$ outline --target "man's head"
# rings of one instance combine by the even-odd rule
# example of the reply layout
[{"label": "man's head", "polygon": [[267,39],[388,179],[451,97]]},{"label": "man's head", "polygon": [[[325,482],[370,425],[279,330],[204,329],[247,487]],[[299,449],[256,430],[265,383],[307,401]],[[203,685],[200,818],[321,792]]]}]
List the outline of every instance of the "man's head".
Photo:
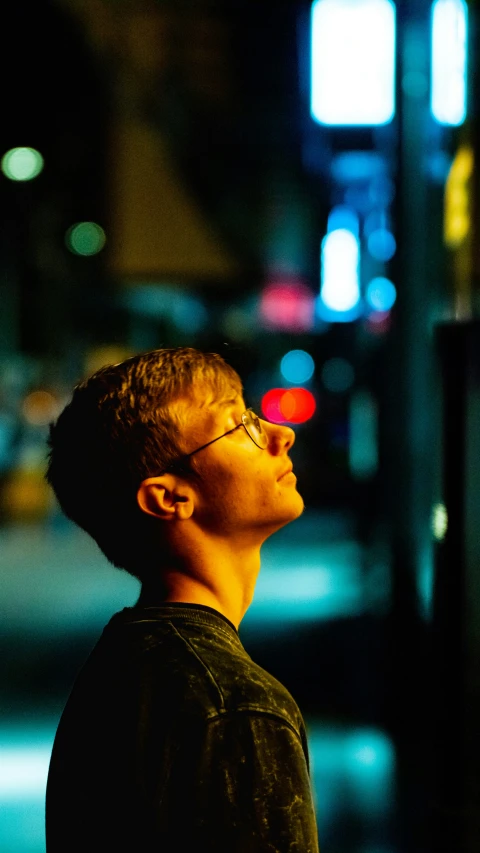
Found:
[{"label": "man's head", "polygon": [[217,399],[243,393],[241,382],[236,372],[217,354],[199,352],[190,347],[157,350],[136,356],[116,365],[106,366],[75,387],[72,399],[50,430],[50,450],[47,477],[65,514],[93,536],[112,564],[136,574],[157,537],[157,530],[148,517],[140,511],[136,498],[138,487],[143,480],[166,468],[173,460],[186,451],[185,439],[188,429],[188,406],[173,406],[179,401],[193,401],[194,391],[202,389]]},{"label": "man's head", "polygon": [[[218,355],[185,348],[158,350],[134,357],[122,363],[103,368],[75,387],[72,399],[50,430],[50,456],[47,476],[66,515],[86,530],[95,540],[111,562],[144,580],[154,566],[158,567],[166,543],[167,521],[191,518],[213,536],[230,535],[257,522],[268,534],[298,515],[304,507],[299,494],[285,496],[285,490],[293,492],[287,478],[277,485],[277,480],[288,466],[285,454],[294,441],[291,429],[265,424],[270,444],[265,452],[250,439],[246,429],[230,430],[240,423],[244,407],[241,382],[236,372]],[[226,432],[230,434],[183,461],[183,457]]]}]

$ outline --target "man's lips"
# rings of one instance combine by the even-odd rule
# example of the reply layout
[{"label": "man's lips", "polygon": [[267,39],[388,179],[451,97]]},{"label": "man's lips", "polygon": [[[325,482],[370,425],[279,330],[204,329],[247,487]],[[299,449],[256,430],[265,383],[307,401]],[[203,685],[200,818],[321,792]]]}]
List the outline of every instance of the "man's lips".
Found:
[{"label": "man's lips", "polygon": [[293,469],[293,465],[290,465],[289,467],[285,469],[278,479],[279,480],[286,476],[287,474],[291,473]]}]

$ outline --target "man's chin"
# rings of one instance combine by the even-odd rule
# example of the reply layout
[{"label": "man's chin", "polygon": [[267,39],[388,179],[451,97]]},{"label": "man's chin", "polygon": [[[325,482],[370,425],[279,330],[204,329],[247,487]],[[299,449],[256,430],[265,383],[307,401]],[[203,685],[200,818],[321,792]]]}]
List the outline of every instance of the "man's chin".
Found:
[{"label": "man's chin", "polygon": [[304,501],[300,494],[296,491],[296,500],[292,502],[291,506],[288,509],[290,510],[285,512],[285,515],[278,525],[277,530],[295,520],[303,514],[305,507]]},{"label": "man's chin", "polygon": [[305,508],[305,504],[302,495],[297,491],[299,490],[295,489],[295,494],[297,499],[296,503],[298,503],[297,513],[294,517],[296,518],[300,516],[303,512]]},{"label": "man's chin", "polygon": [[294,520],[302,515],[305,509],[305,504],[303,499],[300,494],[298,495],[299,499],[299,504],[297,512],[291,520]]}]

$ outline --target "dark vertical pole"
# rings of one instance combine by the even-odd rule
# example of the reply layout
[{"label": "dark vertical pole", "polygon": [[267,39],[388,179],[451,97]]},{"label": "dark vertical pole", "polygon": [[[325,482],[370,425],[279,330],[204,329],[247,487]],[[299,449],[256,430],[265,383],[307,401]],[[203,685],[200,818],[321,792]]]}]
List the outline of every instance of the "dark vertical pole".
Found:
[{"label": "dark vertical pole", "polygon": [[[434,756],[432,831],[434,850],[440,852],[476,853],[480,848],[480,486],[480,321],[473,320],[440,326],[436,333],[442,379],[442,494],[448,517],[448,527],[445,537],[436,549],[432,657],[434,675],[433,708]],[[470,228],[466,238],[452,255],[452,278],[455,306],[466,304],[462,315],[456,310],[455,316],[478,317],[480,312],[480,276],[478,171],[480,159],[480,128],[478,102],[480,75],[478,65],[478,3],[469,4],[469,37],[467,123],[460,131],[460,140],[472,145],[474,153],[474,174],[469,184]]]},{"label": "dark vertical pole", "polygon": [[480,321],[469,324],[466,421],[465,430],[465,597],[464,605],[465,687],[464,695],[465,775],[466,798],[465,803],[466,853],[476,853],[480,848]]},{"label": "dark vertical pole", "polygon": [[468,11],[469,19],[467,82],[467,106],[469,138],[472,144],[474,155],[474,168],[473,179],[470,183],[470,208],[471,212],[470,235],[470,242],[472,277],[472,317],[480,317],[480,195],[478,183],[479,179],[480,157],[480,67],[479,58],[480,36],[479,4],[476,0],[469,3]]},{"label": "dark vertical pole", "polygon": [[448,527],[444,538],[437,548],[433,632],[435,752],[432,819],[434,850],[443,853],[454,849],[460,853],[476,853],[480,848],[480,505],[480,321],[441,326],[437,333],[443,381],[443,495],[448,517]]},{"label": "dark vertical pole", "polygon": [[433,560],[430,530],[433,470],[432,377],[431,313],[433,296],[430,269],[431,256],[436,247],[428,240],[429,204],[428,154],[431,125],[429,106],[430,30],[430,3],[423,0],[405,0],[397,4],[398,20],[398,91],[397,258],[394,273],[399,288],[390,352],[386,471],[390,510],[391,550],[393,581],[390,712],[391,724],[397,751],[400,844],[402,850],[424,851],[428,848],[427,811],[428,769],[425,673],[426,653],[426,611],[428,607],[428,582]]}]

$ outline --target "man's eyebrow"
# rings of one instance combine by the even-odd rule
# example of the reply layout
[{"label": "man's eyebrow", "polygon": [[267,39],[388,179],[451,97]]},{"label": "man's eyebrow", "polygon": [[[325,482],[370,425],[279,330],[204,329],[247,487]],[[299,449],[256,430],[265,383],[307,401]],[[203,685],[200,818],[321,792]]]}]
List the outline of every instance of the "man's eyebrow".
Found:
[{"label": "man's eyebrow", "polygon": [[223,406],[226,408],[240,407],[244,405],[242,399],[238,396],[230,398],[224,398],[217,401],[216,400],[216,404]]}]

